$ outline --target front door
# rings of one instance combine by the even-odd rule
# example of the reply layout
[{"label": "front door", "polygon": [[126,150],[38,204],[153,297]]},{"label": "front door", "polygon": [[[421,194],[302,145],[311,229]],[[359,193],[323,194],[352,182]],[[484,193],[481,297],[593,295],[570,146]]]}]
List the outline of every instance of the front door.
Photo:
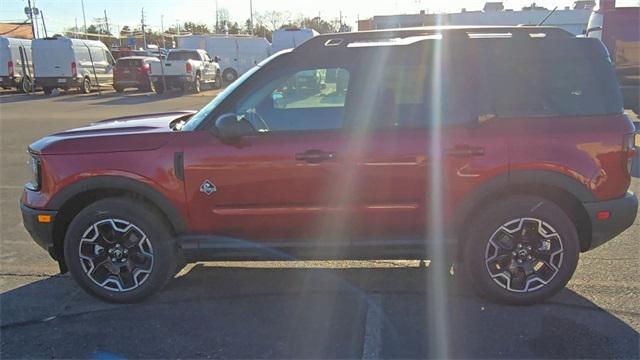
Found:
[{"label": "front door", "polygon": [[245,117],[257,132],[234,143],[225,143],[206,132],[196,132],[185,154],[185,177],[190,214],[194,220],[194,226],[199,232],[221,234],[248,239],[262,238],[293,239],[316,237],[329,240],[343,224],[339,223],[345,210],[341,201],[345,190],[342,178],[347,138],[343,130],[348,99],[350,72],[345,68],[312,67],[301,70],[294,70],[265,79],[260,86],[240,100],[234,111],[237,115]]}]

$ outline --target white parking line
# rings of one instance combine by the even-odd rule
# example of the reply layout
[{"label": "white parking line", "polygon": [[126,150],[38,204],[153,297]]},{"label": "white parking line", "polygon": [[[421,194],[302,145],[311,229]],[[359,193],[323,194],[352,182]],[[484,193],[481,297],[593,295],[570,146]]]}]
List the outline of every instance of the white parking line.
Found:
[{"label": "white parking line", "polygon": [[368,307],[365,322],[365,329],[364,342],[362,354],[362,359],[380,359],[382,351],[382,332],[383,320],[382,297],[379,295],[371,295],[369,298]]}]

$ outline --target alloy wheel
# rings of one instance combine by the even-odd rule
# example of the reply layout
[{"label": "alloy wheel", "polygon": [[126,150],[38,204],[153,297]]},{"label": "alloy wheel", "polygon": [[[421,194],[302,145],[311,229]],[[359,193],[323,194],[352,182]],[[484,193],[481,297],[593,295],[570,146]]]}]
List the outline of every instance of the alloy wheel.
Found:
[{"label": "alloy wheel", "polygon": [[106,219],[93,224],[85,231],[79,244],[79,252],[82,268],[87,276],[99,286],[107,290],[119,292],[132,290],[137,288],[149,278],[154,264],[154,255],[151,243],[145,233],[135,225],[126,221],[117,219]]},{"label": "alloy wheel", "polygon": [[557,275],[562,264],[564,250],[562,240],[557,231],[546,222],[539,219],[526,217],[512,220],[499,227],[491,236],[485,250],[485,262],[487,270],[494,282],[509,291],[521,293],[534,291],[546,285]]}]

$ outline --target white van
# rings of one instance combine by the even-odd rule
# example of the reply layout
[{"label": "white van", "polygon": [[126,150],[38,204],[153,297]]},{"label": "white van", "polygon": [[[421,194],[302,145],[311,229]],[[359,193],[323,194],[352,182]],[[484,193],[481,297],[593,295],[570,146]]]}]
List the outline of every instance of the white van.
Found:
[{"label": "white van", "polygon": [[0,86],[5,89],[14,88],[21,92],[27,92],[31,91],[33,75],[31,44],[31,40],[4,37],[0,37]]},{"label": "white van", "polygon": [[85,40],[62,37],[36,39],[32,41],[32,47],[36,85],[41,86],[46,94],[50,94],[53,89],[58,88],[66,90],[73,88],[78,88],[84,93],[89,93],[94,86],[113,86],[113,69],[115,61],[108,48],[100,41]]},{"label": "white van", "polygon": [[270,43],[264,38],[252,36],[234,35],[193,35],[178,38],[178,48],[185,49],[204,49],[211,55],[219,58],[219,65],[222,72],[222,78],[225,83],[230,83],[245,72],[270,55]]},{"label": "white van", "polygon": [[312,38],[320,33],[312,29],[304,28],[285,28],[277,30],[272,33],[272,47],[271,52],[274,53],[287,49],[291,49],[296,47],[311,38]]}]

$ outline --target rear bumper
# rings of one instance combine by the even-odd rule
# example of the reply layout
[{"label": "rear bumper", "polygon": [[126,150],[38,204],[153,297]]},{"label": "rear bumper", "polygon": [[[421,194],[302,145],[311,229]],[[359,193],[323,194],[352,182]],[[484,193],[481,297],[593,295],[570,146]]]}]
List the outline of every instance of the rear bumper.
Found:
[{"label": "rear bumper", "polygon": [[[610,240],[628,228],[634,223],[638,210],[638,200],[635,194],[631,192],[627,192],[623,197],[611,200],[588,203],[584,203],[585,208],[591,221],[592,229],[592,236],[590,245],[588,250],[592,250]],[[597,213],[607,210],[610,214],[609,218],[605,220],[598,220]]]},{"label": "rear bumper", "polygon": [[[168,87],[178,87],[183,86],[189,84],[193,82],[193,77],[190,75],[165,75],[165,81]],[[153,75],[149,77],[151,82],[158,83],[162,82],[162,75]]]},{"label": "rear bumper", "polygon": [[64,88],[72,87],[76,87],[80,86],[80,82],[77,78],[69,77],[36,77],[35,83],[39,87]]},{"label": "rear bumper", "polygon": [[20,81],[20,78],[18,77],[0,76],[0,87],[17,87]]},{"label": "rear bumper", "polygon": [[[54,248],[53,233],[53,221],[58,212],[56,211],[33,209],[23,204],[20,204],[23,222],[24,226],[31,236],[32,238],[39,246],[48,251],[51,257],[58,260],[58,257]],[[47,215],[51,216],[51,221],[47,223],[38,222],[38,215]]]}]

